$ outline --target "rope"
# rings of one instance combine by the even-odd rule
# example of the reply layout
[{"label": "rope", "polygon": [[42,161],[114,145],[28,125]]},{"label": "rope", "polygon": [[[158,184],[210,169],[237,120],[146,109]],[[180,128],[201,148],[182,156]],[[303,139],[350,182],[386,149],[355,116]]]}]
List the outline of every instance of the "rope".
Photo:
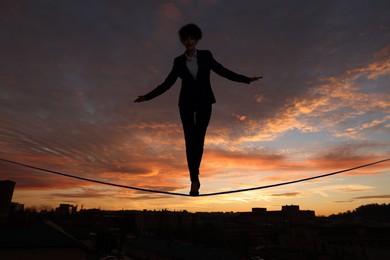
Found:
[{"label": "rope", "polygon": [[218,192],[199,195],[200,196],[211,196],[227,194],[242,192],[270,188],[274,187],[287,185],[302,182],[316,179],[330,176],[343,173],[346,172],[355,170],[361,168],[368,167],[373,165],[382,163],[388,161],[390,161],[390,159],[386,159],[382,160],[366,164],[346,169],[338,171],[320,175],[296,180],[284,182],[268,185],[250,188],[241,189],[235,190]]},{"label": "rope", "polygon": [[[176,196],[190,196],[190,195],[182,193],[171,192],[151,189],[141,188],[137,187],[118,184],[86,178],[69,174],[51,170],[42,168],[5,159],[0,158],[0,162],[1,161],[40,171],[51,173],[57,175],[85,181],[111,186],[122,188],[130,189],[144,192],[155,193]],[[296,183],[308,181],[316,179],[330,176],[367,167],[385,162],[390,160],[389,158],[354,167],[321,175],[300,179],[268,185],[249,188],[233,190],[202,194],[197,195],[202,197],[209,196],[214,196],[228,194],[250,191],[270,188],[280,186],[288,185]]]},{"label": "rope", "polygon": [[182,196],[188,196],[190,195],[179,193],[171,192],[155,190],[130,186],[118,184],[102,181],[86,178],[69,174],[51,170],[46,169],[29,165],[9,160],[0,158],[0,162],[1,161],[29,168],[36,170],[50,173],[67,177],[80,180],[96,183],[104,185],[112,186],[122,188],[130,189],[140,191],[153,193],[157,193],[169,195]]}]

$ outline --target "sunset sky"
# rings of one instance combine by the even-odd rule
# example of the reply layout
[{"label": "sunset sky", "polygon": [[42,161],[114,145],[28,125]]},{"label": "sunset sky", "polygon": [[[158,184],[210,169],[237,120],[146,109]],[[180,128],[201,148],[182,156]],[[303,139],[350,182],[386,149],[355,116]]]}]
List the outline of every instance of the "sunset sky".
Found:
[{"label": "sunset sky", "polygon": [[[390,0],[285,1],[173,0],[169,1],[33,0],[0,0],[0,158],[93,179],[138,187],[188,194],[190,183],[186,162],[183,133],[178,111],[179,79],[171,89],[156,99],[139,104],[132,101],[138,96],[145,94],[161,83],[171,70],[174,58],[185,51],[176,34],[182,25],[193,22],[202,28],[204,36],[197,48],[210,50],[217,61],[237,73],[264,78],[249,85],[230,81],[212,73],[212,86],[217,99],[206,138],[204,158],[201,167],[201,194],[266,185],[314,176],[390,158]],[[280,210],[281,206],[294,204],[305,210],[315,210],[317,215],[326,215],[351,210],[367,203],[390,203],[390,162],[308,182],[255,191],[209,197],[178,197],[147,193],[95,184],[54,175],[0,162],[0,180],[8,179],[16,182],[13,201],[39,207],[46,204],[56,208],[60,203],[78,204],[79,208],[124,209],[160,209],[198,211],[250,211],[254,207],[265,207],[271,210]]]}]

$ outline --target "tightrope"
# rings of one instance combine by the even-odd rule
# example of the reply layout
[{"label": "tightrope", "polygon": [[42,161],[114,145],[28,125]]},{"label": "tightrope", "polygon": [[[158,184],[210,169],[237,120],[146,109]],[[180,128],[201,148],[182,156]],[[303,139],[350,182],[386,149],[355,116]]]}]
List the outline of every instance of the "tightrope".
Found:
[{"label": "tightrope", "polygon": [[[0,158],[0,161],[36,170],[49,173],[66,177],[100,184],[105,185],[135,190],[144,192],[164,194],[174,196],[183,196],[190,197],[190,195],[188,194],[172,192],[150,189],[118,184],[87,178],[60,172],[42,168],[6,159]],[[390,158],[365,164],[342,170],[320,175],[312,177],[304,178],[291,181],[249,188],[216,192],[203,194],[199,194],[198,197],[213,196],[236,193],[270,188],[298,183],[326,177],[343,173],[367,167],[385,162],[390,160]]]}]

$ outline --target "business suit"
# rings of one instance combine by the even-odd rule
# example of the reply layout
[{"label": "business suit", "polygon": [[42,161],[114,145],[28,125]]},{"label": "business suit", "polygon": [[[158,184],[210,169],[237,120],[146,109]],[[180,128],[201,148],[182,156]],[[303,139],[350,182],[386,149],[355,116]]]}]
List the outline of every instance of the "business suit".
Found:
[{"label": "business suit", "polygon": [[183,54],[175,58],[173,68],[163,83],[147,94],[143,96],[146,100],[150,100],[167,91],[176,81],[179,76],[182,80],[179,101],[179,109],[185,137],[187,161],[191,179],[192,182],[199,182],[198,178],[200,163],[202,158],[204,143],[204,139],[211,115],[211,110],[212,104],[216,102],[214,94],[211,87],[210,78],[210,72],[213,71],[219,75],[233,81],[250,84],[250,78],[236,73],[225,68],[214,59],[210,51],[206,50],[197,50],[197,57],[198,69],[196,77],[191,74],[186,64],[186,55]]},{"label": "business suit", "polygon": [[175,58],[173,68],[163,83],[147,94],[144,97],[148,100],[152,99],[168,90],[176,81],[179,76],[182,80],[179,102],[179,106],[199,106],[212,104],[216,102],[215,97],[211,88],[210,77],[210,72],[211,70],[221,76],[234,81],[250,84],[250,78],[235,73],[225,68],[214,59],[210,51],[206,50],[198,50],[198,73],[196,79],[190,73],[186,65],[186,56],[183,54]]}]

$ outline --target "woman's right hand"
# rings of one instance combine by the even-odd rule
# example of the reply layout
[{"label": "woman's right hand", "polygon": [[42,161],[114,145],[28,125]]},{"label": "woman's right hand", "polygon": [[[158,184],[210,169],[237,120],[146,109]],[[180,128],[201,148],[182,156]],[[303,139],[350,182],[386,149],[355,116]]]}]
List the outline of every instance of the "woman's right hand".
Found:
[{"label": "woman's right hand", "polygon": [[135,100],[133,101],[137,103],[138,103],[142,102],[147,101],[145,97],[143,96],[137,96],[139,97]]},{"label": "woman's right hand", "polygon": [[254,77],[250,78],[250,82],[256,81],[263,78],[263,76],[258,76],[260,77]]}]

